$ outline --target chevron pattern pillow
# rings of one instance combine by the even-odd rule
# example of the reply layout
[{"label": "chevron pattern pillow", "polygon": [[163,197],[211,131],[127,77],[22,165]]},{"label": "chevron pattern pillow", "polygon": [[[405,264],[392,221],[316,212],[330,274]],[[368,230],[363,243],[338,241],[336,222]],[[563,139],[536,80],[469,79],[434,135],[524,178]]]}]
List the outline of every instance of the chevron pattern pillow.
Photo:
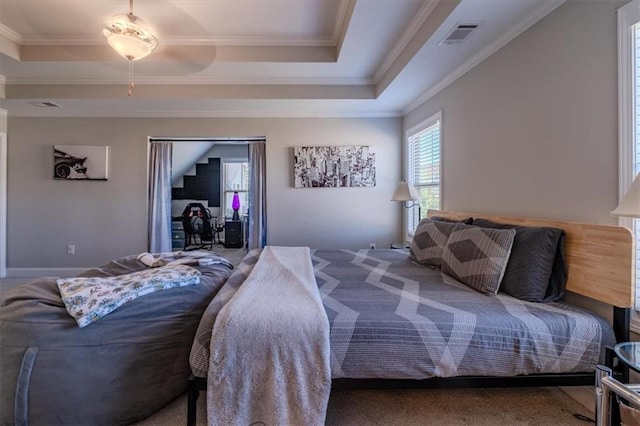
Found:
[{"label": "chevron pattern pillow", "polygon": [[459,223],[438,221],[426,218],[421,220],[416,230],[410,246],[410,257],[416,262],[426,266],[439,269],[441,268],[443,251],[446,245],[450,234]]},{"label": "chevron pattern pillow", "polygon": [[442,264],[442,271],[470,287],[484,294],[492,296],[497,293],[508,262],[515,234],[515,229],[500,229],[482,228],[459,223],[451,233],[443,251]]}]

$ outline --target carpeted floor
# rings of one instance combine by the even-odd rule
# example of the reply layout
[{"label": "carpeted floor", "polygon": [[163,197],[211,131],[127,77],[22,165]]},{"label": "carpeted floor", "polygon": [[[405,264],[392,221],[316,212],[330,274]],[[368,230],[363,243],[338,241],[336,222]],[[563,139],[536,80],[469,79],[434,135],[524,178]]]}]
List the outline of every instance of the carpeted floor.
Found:
[{"label": "carpeted floor", "polygon": [[[449,426],[453,425],[494,426],[506,425],[513,426],[572,426],[586,426],[591,423],[574,417],[574,412],[594,419],[594,414],[559,389],[553,387],[547,388],[447,389],[403,390],[339,390],[332,393],[327,414],[326,424],[343,426],[380,425],[424,426],[429,425]],[[134,425],[141,426],[169,426],[186,424],[186,394],[157,413]],[[206,394],[202,393],[198,401],[197,425],[206,426]]]}]

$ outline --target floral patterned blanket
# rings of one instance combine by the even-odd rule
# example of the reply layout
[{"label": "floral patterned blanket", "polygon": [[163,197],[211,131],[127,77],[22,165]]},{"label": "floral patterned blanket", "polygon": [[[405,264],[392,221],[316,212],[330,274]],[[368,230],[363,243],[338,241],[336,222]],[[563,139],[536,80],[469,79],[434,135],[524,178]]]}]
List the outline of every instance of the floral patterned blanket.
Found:
[{"label": "floral patterned blanket", "polygon": [[86,277],[64,278],[56,280],[63,302],[68,312],[76,321],[80,328],[84,327],[115,310],[122,305],[139,297],[156,291],[178,287],[199,284],[201,272],[191,266],[178,264],[164,267],[154,268],[113,277]]}]

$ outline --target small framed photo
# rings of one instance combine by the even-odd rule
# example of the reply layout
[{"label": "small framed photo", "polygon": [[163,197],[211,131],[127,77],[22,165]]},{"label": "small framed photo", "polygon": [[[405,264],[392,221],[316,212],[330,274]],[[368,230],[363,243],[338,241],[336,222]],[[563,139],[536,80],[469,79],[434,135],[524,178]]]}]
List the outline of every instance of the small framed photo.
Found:
[{"label": "small framed photo", "polygon": [[63,145],[55,145],[53,154],[54,172],[54,179],[59,180],[97,180],[104,181],[108,179],[109,146]]}]

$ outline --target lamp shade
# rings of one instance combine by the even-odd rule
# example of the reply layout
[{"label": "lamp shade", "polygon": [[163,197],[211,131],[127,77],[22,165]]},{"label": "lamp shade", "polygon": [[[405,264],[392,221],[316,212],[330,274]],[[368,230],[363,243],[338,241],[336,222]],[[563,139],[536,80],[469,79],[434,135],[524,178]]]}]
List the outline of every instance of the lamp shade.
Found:
[{"label": "lamp shade", "polygon": [[410,183],[402,179],[398,184],[394,193],[390,201],[419,201],[420,197],[418,192],[414,186]]},{"label": "lamp shade", "polygon": [[103,34],[106,38],[109,45],[120,55],[126,59],[132,61],[141,59],[149,55],[156,47],[158,43],[149,26],[141,19],[131,13],[127,14],[120,14],[112,16],[103,26]]},{"label": "lamp shade", "polygon": [[232,209],[234,210],[238,210],[240,207],[240,200],[238,192],[234,192],[233,198],[232,201]]},{"label": "lamp shade", "polygon": [[616,209],[611,212],[612,215],[617,216],[640,218],[640,179],[638,174],[632,184],[623,197],[616,208]]}]

